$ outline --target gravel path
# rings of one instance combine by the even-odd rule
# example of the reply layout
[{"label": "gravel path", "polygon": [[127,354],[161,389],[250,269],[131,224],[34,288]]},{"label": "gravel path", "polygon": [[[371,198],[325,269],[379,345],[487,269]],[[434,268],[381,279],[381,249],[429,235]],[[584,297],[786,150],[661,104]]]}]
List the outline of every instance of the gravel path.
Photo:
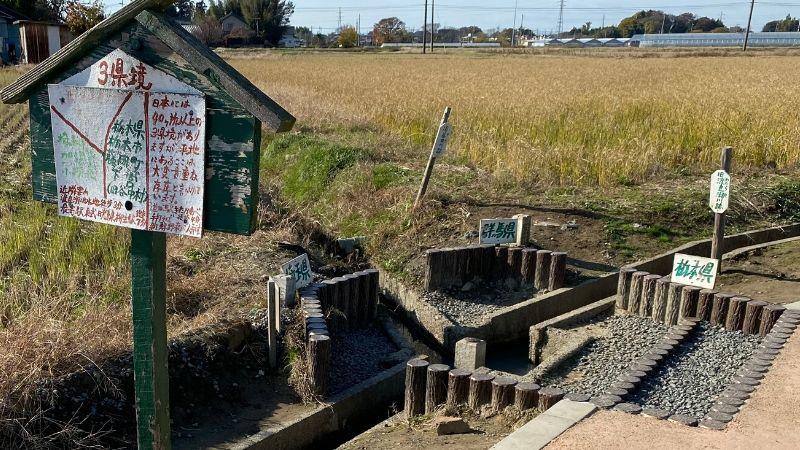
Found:
[{"label": "gravel path", "polygon": [[331,384],[330,389],[331,393],[337,393],[369,378],[384,370],[381,366],[381,360],[398,349],[388,338],[381,329],[379,325],[372,324],[369,328],[333,335],[331,347],[331,372],[330,376]]},{"label": "gravel path", "polygon": [[597,324],[608,328],[609,336],[601,337],[574,356],[563,363],[560,370],[543,378],[539,384],[559,387],[569,392],[582,393],[591,396],[599,396],[610,386],[621,373],[629,367],[634,360],[644,354],[664,336],[668,328],[651,320],[636,316],[612,316]]},{"label": "gravel path", "polygon": [[495,311],[535,297],[536,291],[533,287],[520,286],[514,281],[509,278],[508,283],[497,283],[481,284],[476,281],[468,283],[469,290],[450,289],[442,291],[427,292],[423,294],[423,298],[439,310],[443,315],[460,325],[480,325],[487,321],[489,315]]},{"label": "gravel path", "polygon": [[751,335],[745,335],[740,332],[730,332],[718,327],[713,327],[701,322],[696,333],[677,350],[653,376],[643,380],[641,387],[630,400],[644,407],[663,409],[677,413],[690,415],[700,419],[709,411],[716,397],[722,392],[736,372],[746,361],[760,342],[760,337]]}]

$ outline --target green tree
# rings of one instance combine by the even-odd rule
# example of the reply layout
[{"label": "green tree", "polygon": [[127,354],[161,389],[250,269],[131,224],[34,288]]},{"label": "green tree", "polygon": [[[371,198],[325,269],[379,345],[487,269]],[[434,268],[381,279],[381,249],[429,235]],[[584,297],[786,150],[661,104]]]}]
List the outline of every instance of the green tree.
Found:
[{"label": "green tree", "polygon": [[165,11],[168,16],[178,20],[187,21],[191,20],[195,10],[195,2],[191,0],[174,0],[174,3],[168,7]]},{"label": "green tree", "polygon": [[768,22],[762,29],[763,32],[795,32],[800,31],[800,21],[796,18],[791,17],[791,15],[787,15],[785,19],[781,20],[776,20]]},{"label": "green tree", "polygon": [[103,3],[99,0],[94,0],[93,3],[86,5],[77,0],[68,0],[64,6],[63,18],[65,23],[70,31],[74,36],[78,36],[93,27],[105,18]]},{"label": "green tree", "polygon": [[354,27],[350,26],[344,26],[340,32],[337,40],[339,47],[344,48],[352,48],[358,45],[358,34]]},{"label": "green tree", "polygon": [[277,46],[286,29],[288,28],[290,18],[294,11],[294,6],[292,2],[283,0],[239,0],[239,6],[242,16],[249,25],[254,29],[258,30],[263,43],[268,44],[273,46]]},{"label": "green tree", "polygon": [[405,23],[396,17],[391,17],[382,19],[374,25],[373,33],[375,44],[379,46],[384,43],[391,43],[402,42],[406,38],[408,33],[406,29]]}]

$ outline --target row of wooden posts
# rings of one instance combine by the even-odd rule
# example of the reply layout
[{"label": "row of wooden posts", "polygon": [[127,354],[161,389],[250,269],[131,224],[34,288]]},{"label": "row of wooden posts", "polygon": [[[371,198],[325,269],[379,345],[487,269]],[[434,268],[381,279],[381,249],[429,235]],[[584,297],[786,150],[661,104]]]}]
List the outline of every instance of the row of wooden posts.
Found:
[{"label": "row of wooden posts", "polygon": [[639,271],[634,268],[621,268],[619,276],[616,307],[640,316],[652,318],[656,322],[674,326],[682,318],[695,318],[709,322],[713,325],[723,326],[730,331],[741,331],[747,334],[758,334],[763,337],[768,333],[785,309],[783,306],[707,289],[670,282],[670,276],[655,275],[644,271]]},{"label": "row of wooden posts", "polygon": [[352,330],[363,328],[372,322],[376,318],[379,292],[379,272],[375,269],[370,269],[327,280],[315,284],[317,291],[315,299],[319,301],[320,307],[328,319],[328,324],[332,330],[341,330],[345,329]]},{"label": "row of wooden posts", "polygon": [[476,245],[464,247],[427,250],[426,257],[425,290],[430,291],[453,287],[460,287],[477,277],[487,281],[502,281],[509,277],[516,279],[522,284],[534,286],[538,290],[556,290],[564,286],[565,280],[567,254],[563,252],[554,252],[532,248],[485,245]]},{"label": "row of wooden posts", "polygon": [[303,316],[307,345],[307,371],[313,393],[319,396],[326,395],[329,384],[331,352],[331,338],[330,331],[353,330],[365,327],[375,319],[377,312],[379,285],[379,272],[374,268],[312,284],[300,290],[300,310]]},{"label": "row of wooden posts", "polygon": [[424,414],[429,414],[443,408],[454,413],[464,406],[478,413],[487,405],[499,412],[512,405],[520,411],[536,408],[543,411],[549,408],[563,398],[565,392],[556,388],[541,388],[538,384],[527,382],[518,383],[511,377],[496,377],[487,373],[470,371],[456,368],[452,369],[445,364],[431,364],[423,359],[413,359],[407,362],[405,386],[405,415],[408,420]]}]

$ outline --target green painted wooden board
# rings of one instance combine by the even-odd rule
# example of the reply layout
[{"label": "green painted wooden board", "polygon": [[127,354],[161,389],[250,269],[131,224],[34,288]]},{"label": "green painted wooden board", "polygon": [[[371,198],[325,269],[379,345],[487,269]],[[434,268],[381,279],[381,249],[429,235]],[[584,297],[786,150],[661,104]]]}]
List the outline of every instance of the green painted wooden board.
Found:
[{"label": "green painted wooden board", "polygon": [[[205,94],[207,103],[206,134],[206,177],[204,207],[204,229],[237,234],[251,234],[255,229],[257,217],[261,122],[246,110],[221,87],[215,77],[198,73],[184,60],[155,37],[142,25],[133,23],[94,48],[85,56],[50,82],[55,84],[90,66],[116,48],[120,48],[140,60],[196,88]],[[55,171],[51,126],[51,117],[46,88],[44,84],[29,99],[32,158],[32,182],[34,200],[57,203]]]}]

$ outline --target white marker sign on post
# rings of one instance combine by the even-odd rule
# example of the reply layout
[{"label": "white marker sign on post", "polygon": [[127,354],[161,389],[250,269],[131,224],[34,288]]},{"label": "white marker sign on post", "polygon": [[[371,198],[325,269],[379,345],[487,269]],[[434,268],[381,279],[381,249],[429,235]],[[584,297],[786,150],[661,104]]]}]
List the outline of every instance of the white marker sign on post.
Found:
[{"label": "white marker sign on post", "polygon": [[445,153],[448,141],[452,131],[452,125],[447,122],[441,124],[438,130],[433,149],[432,154],[433,156],[438,158]]},{"label": "white marker sign on post", "polygon": [[59,85],[50,85],[48,89],[54,150],[59,213],[61,215],[137,229],[200,237],[202,233],[204,183],[205,133],[205,98],[199,95]]},{"label": "white marker sign on post", "polygon": [[712,174],[710,185],[710,194],[709,205],[713,212],[720,214],[724,213],[728,209],[730,192],[731,178],[727,172],[723,170],[718,170]]},{"label": "white marker sign on post", "polygon": [[282,266],[282,270],[283,274],[291,276],[295,280],[294,289],[300,289],[310,284],[313,278],[309,259],[307,254],[303,254],[292,259],[283,265]]},{"label": "white marker sign on post", "polygon": [[713,259],[679,253],[674,255],[674,259],[671,277],[671,281],[677,283],[708,289],[713,289],[716,281],[717,269],[719,262],[717,259]]},{"label": "white marker sign on post", "polygon": [[499,219],[482,219],[480,222],[480,227],[479,244],[494,244],[515,243],[518,229],[517,225],[519,221],[515,218],[503,218]]}]

